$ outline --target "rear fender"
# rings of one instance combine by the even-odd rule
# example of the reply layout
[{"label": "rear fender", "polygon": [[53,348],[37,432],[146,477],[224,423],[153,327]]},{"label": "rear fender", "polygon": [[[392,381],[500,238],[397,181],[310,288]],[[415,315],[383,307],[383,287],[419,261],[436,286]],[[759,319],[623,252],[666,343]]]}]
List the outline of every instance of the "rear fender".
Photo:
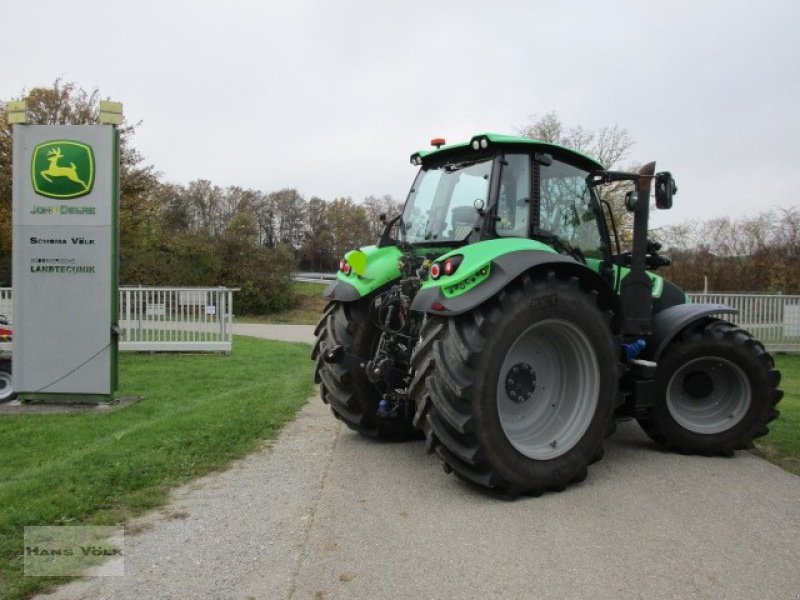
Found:
[{"label": "rear fender", "polygon": [[[618,300],[611,286],[596,273],[572,257],[541,249],[532,248],[513,251],[485,258],[485,262],[480,266],[462,271],[460,267],[452,276],[444,277],[434,283],[429,279],[415,297],[410,309],[430,314],[452,316],[467,312],[493,297],[515,279],[525,272],[534,271],[542,272],[550,270],[577,277],[589,288],[596,289],[601,296],[603,305],[611,308],[619,316]],[[450,254],[465,254],[463,265],[476,263],[467,259],[466,253],[476,244],[459,249]],[[462,283],[464,291],[457,294]]]},{"label": "rear fender", "polygon": [[[351,302],[367,296],[391,282],[399,278],[401,274],[398,261],[402,255],[401,251],[395,246],[378,247],[374,246],[363,247],[358,251],[364,255],[360,260],[366,260],[362,275],[352,270],[349,275],[341,271],[337,272],[336,280],[325,289],[323,296],[329,299],[344,302]],[[355,251],[351,251],[344,256],[345,260],[352,256]]]},{"label": "rear fender", "polygon": [[739,311],[727,305],[715,304],[680,304],[664,309],[653,317],[652,324],[652,334],[645,339],[647,344],[646,349],[643,353],[643,357],[651,360],[657,361],[671,341],[675,339],[684,329],[701,319],[716,314],[735,314]]}]

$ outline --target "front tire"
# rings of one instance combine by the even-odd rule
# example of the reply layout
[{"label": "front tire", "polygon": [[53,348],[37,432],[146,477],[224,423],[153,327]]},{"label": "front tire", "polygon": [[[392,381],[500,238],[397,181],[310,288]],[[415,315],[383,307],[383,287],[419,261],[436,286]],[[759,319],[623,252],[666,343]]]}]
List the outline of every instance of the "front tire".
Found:
[{"label": "front tire", "polygon": [[328,364],[323,359],[323,353],[330,347],[337,345],[343,346],[350,354],[369,360],[375,352],[381,332],[369,317],[369,299],[364,299],[348,303],[332,302],[328,304],[315,330],[316,342],[312,352],[312,358],[315,362],[315,381],[320,384],[321,399],[329,405],[334,415],[352,429],[366,436],[385,441],[402,441],[417,436],[409,418],[402,414],[383,417],[377,414],[378,404],[382,396],[381,391],[366,376],[363,369],[349,368],[341,364]]},{"label": "front tire", "polygon": [[649,437],[666,449],[688,454],[717,455],[732,455],[735,450],[753,448],[753,440],[768,433],[767,424],[779,415],[776,405],[784,394],[778,387],[781,373],[774,368],[774,361],[761,344],[747,332],[727,322],[711,319],[687,331],[668,346],[659,362],[656,377],[656,404],[651,414],[637,421]]},{"label": "front tire", "polygon": [[603,456],[603,442],[611,423],[617,388],[618,352],[610,326],[610,315],[599,308],[595,294],[581,288],[576,278],[560,279],[552,272],[543,278],[532,278],[527,275],[509,285],[498,296],[467,313],[451,318],[429,316],[412,360],[416,375],[409,390],[417,405],[415,424],[425,431],[429,450],[437,453],[444,462],[445,469],[478,486],[509,498],[521,494],[538,495],[547,490],[563,490],[568,484],[585,480],[588,465]]}]

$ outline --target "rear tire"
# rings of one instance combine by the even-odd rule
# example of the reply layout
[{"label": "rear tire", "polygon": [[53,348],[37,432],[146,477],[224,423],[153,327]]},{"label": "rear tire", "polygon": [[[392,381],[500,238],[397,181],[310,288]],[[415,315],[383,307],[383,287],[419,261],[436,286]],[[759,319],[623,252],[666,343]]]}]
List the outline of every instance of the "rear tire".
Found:
[{"label": "rear tire", "polygon": [[5,361],[0,361],[0,403],[13,400],[17,395],[14,390],[12,380],[11,361],[3,360]]},{"label": "rear tire", "polygon": [[779,415],[776,405],[784,394],[778,387],[781,373],[774,368],[774,361],[761,344],[747,332],[727,322],[711,319],[685,332],[668,346],[659,362],[656,377],[656,404],[651,414],[637,421],[649,437],[666,449],[688,454],[717,455],[732,455],[735,450],[753,448],[753,440],[768,433],[767,424]]},{"label": "rear tire", "polygon": [[443,461],[446,470],[475,485],[502,496],[538,495],[547,490],[561,491],[569,484],[585,480],[588,465],[602,458],[603,442],[610,425],[615,405],[618,371],[618,352],[610,326],[610,314],[601,311],[594,293],[580,288],[577,278],[561,279],[551,272],[544,278],[532,278],[527,275],[509,285],[494,298],[467,313],[450,318],[429,316],[421,331],[421,340],[411,360],[416,373],[409,390],[417,408],[414,423],[425,431],[429,451],[435,451]]},{"label": "rear tire", "polygon": [[402,414],[392,417],[381,417],[377,415],[378,404],[382,396],[381,392],[366,376],[363,369],[350,369],[341,364],[328,364],[321,358],[328,347],[340,345],[352,354],[369,360],[375,352],[381,332],[369,318],[368,307],[369,300],[364,299],[347,303],[332,302],[327,306],[315,330],[316,342],[312,352],[312,358],[315,362],[315,381],[320,384],[321,399],[329,405],[334,415],[352,429],[364,435],[377,439],[389,441],[401,441],[419,436],[411,424],[411,419]]}]

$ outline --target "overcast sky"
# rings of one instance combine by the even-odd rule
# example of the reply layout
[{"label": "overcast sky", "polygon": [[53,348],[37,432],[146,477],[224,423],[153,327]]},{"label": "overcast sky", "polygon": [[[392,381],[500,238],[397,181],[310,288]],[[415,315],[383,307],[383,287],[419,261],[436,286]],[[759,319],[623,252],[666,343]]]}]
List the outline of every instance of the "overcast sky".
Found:
[{"label": "overcast sky", "polygon": [[457,142],[483,130],[511,134],[535,117],[556,110],[565,123],[593,128],[617,124],[627,129],[635,141],[631,161],[658,161],[658,168],[673,171],[680,189],[673,211],[656,214],[653,225],[724,215],[750,215],[774,206],[799,206],[796,178],[800,154],[800,2],[727,0],[578,2],[505,1],[308,1],[304,0],[140,2],[38,0],[7,7],[0,49],[3,60],[0,97],[7,99],[60,78],[124,103],[127,120],[141,122],[134,144],[168,181],[184,183],[197,178],[269,191],[290,187],[327,199],[388,194],[404,200],[415,172],[407,157],[438,135]]}]

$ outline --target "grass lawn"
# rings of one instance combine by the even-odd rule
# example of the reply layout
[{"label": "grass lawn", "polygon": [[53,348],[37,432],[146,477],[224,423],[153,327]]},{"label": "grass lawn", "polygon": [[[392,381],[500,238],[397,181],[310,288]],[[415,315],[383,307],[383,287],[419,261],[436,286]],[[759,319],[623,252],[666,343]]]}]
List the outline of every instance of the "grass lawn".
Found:
[{"label": "grass lawn", "polygon": [[312,366],[308,346],[235,337],[232,355],[140,355],[123,353],[120,357],[120,395],[142,395],[141,402],[115,412],[94,414],[0,416],[0,598],[22,598],[62,579],[23,577],[21,557],[24,525],[120,524],[132,516],[164,503],[169,489],[188,480],[225,466],[233,459],[257,448],[264,440],[272,438],[286,421],[292,418],[313,390]]},{"label": "grass lawn", "polygon": [[316,325],[328,301],[320,295],[326,288],[328,283],[321,283],[293,282],[294,304],[293,308],[285,311],[258,316],[237,316],[235,321],[243,323],[266,323]]},{"label": "grass lawn", "polygon": [[783,354],[774,356],[777,368],[782,372],[780,388],[784,390],[784,397],[778,405],[781,415],[769,425],[770,433],[756,442],[755,453],[768,460],[795,474],[800,476],[800,354]]}]

